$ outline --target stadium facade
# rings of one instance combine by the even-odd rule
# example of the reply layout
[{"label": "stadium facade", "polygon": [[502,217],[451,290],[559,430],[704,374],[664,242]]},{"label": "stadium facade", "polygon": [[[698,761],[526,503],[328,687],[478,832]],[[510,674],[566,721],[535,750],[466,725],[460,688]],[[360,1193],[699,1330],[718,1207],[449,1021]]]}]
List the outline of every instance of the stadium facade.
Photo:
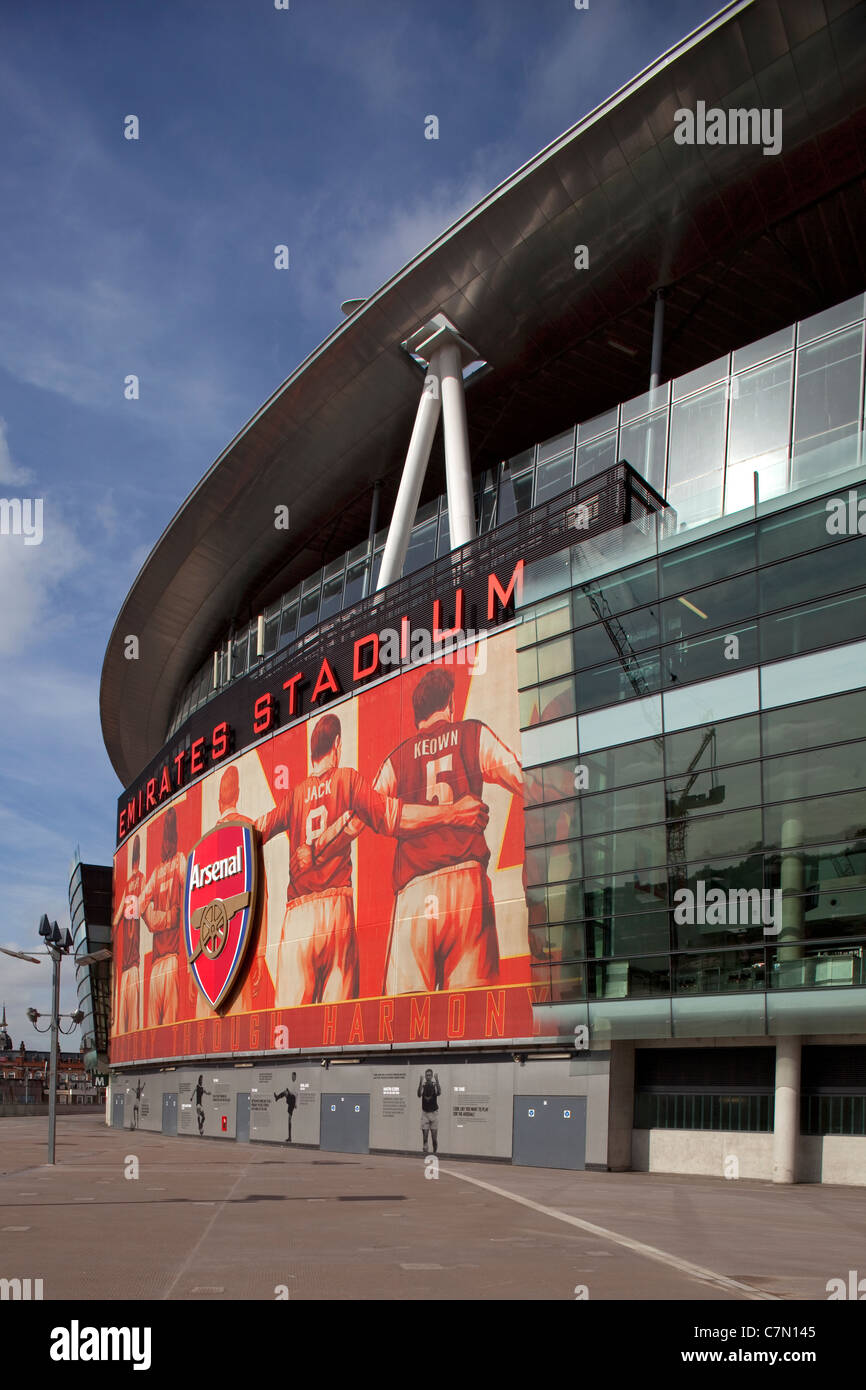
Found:
[{"label": "stadium facade", "polygon": [[[108,1122],[176,1133],[360,1151],[438,1151],[566,1168],[646,1169],[797,1181],[866,1183],[866,479],[864,412],[865,7],[748,1],[729,6],[526,165],[348,316],[233,440],[168,526],[131,589],[108,645],[100,688],[104,741],[124,789],[117,806]],[[761,147],[761,112],[782,123],[778,149]]]}]

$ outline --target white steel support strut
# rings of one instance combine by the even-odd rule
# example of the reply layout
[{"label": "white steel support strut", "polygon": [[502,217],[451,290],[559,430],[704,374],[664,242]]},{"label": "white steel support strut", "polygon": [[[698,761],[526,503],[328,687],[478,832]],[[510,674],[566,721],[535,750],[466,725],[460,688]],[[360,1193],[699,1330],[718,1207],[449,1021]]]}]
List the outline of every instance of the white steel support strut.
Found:
[{"label": "white steel support strut", "polygon": [[425,379],[385,546],[381,567],[376,587],[378,592],[401,576],[437,424],[441,409],[441,392],[439,382],[434,373],[430,372]]},{"label": "white steel support strut", "polygon": [[473,540],[476,534],[475,513],[463,377],[463,368],[479,360],[479,355],[461,336],[444,315],[438,314],[401,345],[415,360],[427,364],[427,373],[405,462],[376,587],[378,592],[401,577],[440,410],[443,418],[450,543],[453,550]]},{"label": "white steel support strut", "polygon": [[476,530],[468,431],[462,371],[462,354],[456,341],[447,343],[437,350],[431,363],[431,368],[439,379],[441,388],[446,471],[446,480],[451,549],[455,549],[475,539]]}]

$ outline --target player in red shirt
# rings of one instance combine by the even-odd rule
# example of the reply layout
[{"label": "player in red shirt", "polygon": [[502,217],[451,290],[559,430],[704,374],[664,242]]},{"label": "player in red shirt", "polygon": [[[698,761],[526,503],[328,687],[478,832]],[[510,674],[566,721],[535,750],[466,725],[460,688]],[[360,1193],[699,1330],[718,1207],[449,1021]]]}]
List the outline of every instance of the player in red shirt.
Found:
[{"label": "player in red shirt", "polygon": [[[443,826],[400,838],[393,868],[395,899],[383,990],[388,994],[470,987],[495,982],[499,971],[499,948],[492,891],[487,869],[490,853],[482,827]],[[468,795],[480,799],[485,783],[494,783],[516,796],[523,796],[523,776],[518,757],[481,721],[474,719],[454,720],[454,674],[437,665],[420,677],[412,696],[417,733],[398,746],[381,767],[373,785],[381,794],[430,805],[447,806]]]},{"label": "player in red shirt", "polygon": [[150,877],[141,898],[141,916],[153,934],[153,957],[147,1009],[147,1027],[176,1022],[179,996],[179,976],[178,953],[180,948],[182,911],[186,862],[184,854],[177,850],[177,825],[175,809],[169,806],[163,819],[161,861]]},{"label": "player in red shirt", "polygon": [[131,857],[132,869],[122,893],[113,920],[115,939],[118,943],[115,959],[120,961],[120,969],[117,1006],[117,1033],[126,1033],[139,1030],[141,1026],[140,954],[140,900],[145,880],[140,868],[140,842],[137,834],[132,843]]},{"label": "player in red shirt", "polygon": [[256,822],[264,843],[279,834],[287,831],[293,851],[285,914],[279,947],[275,984],[275,1006],[284,1007],[358,997],[359,963],[352,883],[351,837],[344,832],[354,817],[359,833],[362,823],[380,833],[409,835],[422,829],[450,823],[472,826],[486,823],[487,811],[478,798],[467,795],[444,807],[410,806],[375,792],[356,769],[340,766],[342,744],[340,720],[333,713],[322,716],[312,733],[310,749],[312,774],[288,792],[277,807]]}]

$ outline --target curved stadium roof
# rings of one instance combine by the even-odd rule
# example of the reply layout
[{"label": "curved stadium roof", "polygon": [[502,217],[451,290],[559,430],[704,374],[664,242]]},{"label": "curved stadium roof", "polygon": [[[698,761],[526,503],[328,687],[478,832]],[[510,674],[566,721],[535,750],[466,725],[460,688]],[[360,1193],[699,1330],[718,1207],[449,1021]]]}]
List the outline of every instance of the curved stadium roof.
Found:
[{"label": "curved stadium roof", "polygon": [[[866,7],[851,0],[737,0],[659,59],[505,181],[364,302],[292,373],[216,460],[156,543],[124,602],[107,647],[99,692],[103,737],[118,778],[127,785],[163,744],[175,695],[234,613],[239,617],[367,536],[372,485],[382,479],[382,520],[390,515],[419,397],[421,375],[399,344],[436,313],[443,312],[493,368],[474,382],[467,398],[471,455],[475,472],[647,388],[655,289],[666,288],[664,378],[672,377],[857,292],[866,282],[864,170],[866,159]],[[721,108],[782,108],[784,137],[780,154],[765,157],[760,146],[684,146],[674,143],[675,112],[700,100]],[[291,506],[291,532],[274,530],[274,506]],[[137,632],[142,660],[124,660],[123,637]],[[589,246],[589,270],[574,270],[576,243]],[[434,453],[427,487],[431,495],[442,489]],[[637,349],[633,359],[611,344],[611,338]]]}]

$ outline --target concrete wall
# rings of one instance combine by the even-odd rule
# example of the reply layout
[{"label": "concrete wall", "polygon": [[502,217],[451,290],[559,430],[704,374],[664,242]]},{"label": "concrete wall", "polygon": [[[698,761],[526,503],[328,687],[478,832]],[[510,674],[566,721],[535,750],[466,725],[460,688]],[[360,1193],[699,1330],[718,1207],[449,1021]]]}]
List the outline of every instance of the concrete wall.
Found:
[{"label": "concrete wall", "polygon": [[[773,1133],[759,1133],[671,1130],[634,1130],[632,1138],[632,1163],[635,1171],[745,1178],[771,1181],[773,1173]],[[797,1182],[866,1186],[866,1137],[836,1136],[801,1136],[798,1148]]]}]

